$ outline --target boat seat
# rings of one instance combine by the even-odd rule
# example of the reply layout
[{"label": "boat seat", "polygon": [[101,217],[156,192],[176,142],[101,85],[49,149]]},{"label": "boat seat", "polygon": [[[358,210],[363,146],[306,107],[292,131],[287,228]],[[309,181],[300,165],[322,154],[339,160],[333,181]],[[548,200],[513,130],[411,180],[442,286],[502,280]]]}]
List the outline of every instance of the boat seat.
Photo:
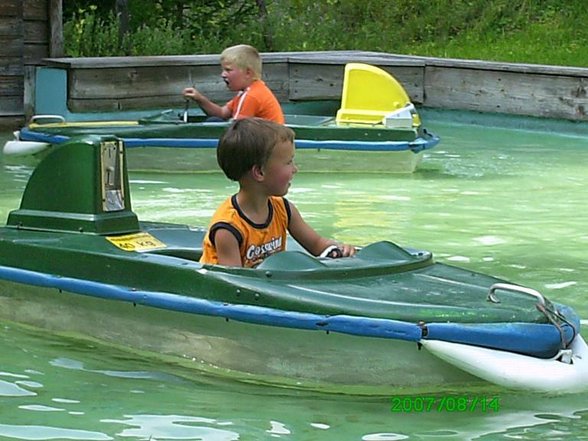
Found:
[{"label": "boat seat", "polygon": [[[342,96],[341,107],[338,111],[336,117],[337,124],[382,124],[386,116],[411,104],[410,99],[403,87],[394,77],[387,72],[377,67],[361,63],[348,63],[345,67]],[[413,121],[409,120],[408,125],[412,127]]]}]

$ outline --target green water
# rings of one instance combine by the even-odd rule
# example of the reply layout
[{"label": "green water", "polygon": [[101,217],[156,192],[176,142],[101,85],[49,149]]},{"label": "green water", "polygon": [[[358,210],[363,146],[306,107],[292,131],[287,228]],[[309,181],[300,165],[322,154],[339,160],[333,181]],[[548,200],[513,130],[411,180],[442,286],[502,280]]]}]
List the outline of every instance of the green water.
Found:
[{"label": "green water", "polygon": [[[499,394],[500,410],[450,411],[433,408],[430,412],[390,412],[390,396],[370,397],[318,394],[235,382],[230,379],[199,374],[153,360],[143,360],[115,349],[50,336],[5,325],[0,326],[0,439],[35,440],[248,440],[271,439],[304,440],[417,440],[588,439],[588,393],[562,397],[537,396],[504,391]],[[588,136],[567,136],[560,132],[520,130],[438,121],[427,125],[442,136],[442,144],[427,154],[418,172],[409,176],[298,173],[288,196],[320,233],[360,245],[384,239],[433,251],[438,260],[499,276],[540,290],[551,299],[572,305],[583,318],[588,318],[588,234],[586,230]],[[131,174],[134,209],[141,218],[205,225],[218,203],[236,188],[221,175]],[[0,219],[16,206],[31,168],[4,164],[0,177]],[[462,396],[477,398],[463,390]]]}]

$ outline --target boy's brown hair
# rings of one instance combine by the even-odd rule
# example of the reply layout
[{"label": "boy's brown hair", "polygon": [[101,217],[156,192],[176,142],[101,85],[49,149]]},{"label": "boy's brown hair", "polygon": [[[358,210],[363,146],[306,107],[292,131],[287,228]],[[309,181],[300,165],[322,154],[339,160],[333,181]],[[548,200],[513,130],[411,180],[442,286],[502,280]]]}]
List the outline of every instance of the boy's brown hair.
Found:
[{"label": "boy's brown hair", "polygon": [[262,118],[245,118],[234,121],[220,138],[217,150],[217,161],[220,167],[228,178],[237,182],[255,165],[261,167],[265,165],[272,153],[274,148],[278,143],[286,141],[294,142],[295,132],[288,127]]}]

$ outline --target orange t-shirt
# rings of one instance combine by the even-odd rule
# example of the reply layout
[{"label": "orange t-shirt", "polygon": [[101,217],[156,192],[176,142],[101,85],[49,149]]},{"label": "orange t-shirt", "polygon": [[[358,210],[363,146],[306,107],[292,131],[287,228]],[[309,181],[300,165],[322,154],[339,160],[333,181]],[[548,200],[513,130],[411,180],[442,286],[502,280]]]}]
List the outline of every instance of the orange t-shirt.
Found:
[{"label": "orange t-shirt", "polygon": [[267,220],[262,224],[257,224],[248,219],[239,207],[236,196],[234,195],[225,200],[219,207],[213,216],[209,230],[205,237],[203,245],[203,254],[199,263],[218,264],[218,258],[215,245],[215,233],[220,229],[225,229],[231,232],[236,238],[239,244],[241,259],[243,267],[251,267],[270,255],[286,249],[287,232],[291,215],[289,203],[285,198],[273,196],[268,201],[269,214]]},{"label": "orange t-shirt", "polygon": [[231,112],[233,118],[237,119],[249,117],[258,117],[273,121],[280,124],[285,124],[285,119],[281,107],[277,99],[271,91],[262,80],[256,80],[247,88],[239,93],[231,100],[226,104]]}]

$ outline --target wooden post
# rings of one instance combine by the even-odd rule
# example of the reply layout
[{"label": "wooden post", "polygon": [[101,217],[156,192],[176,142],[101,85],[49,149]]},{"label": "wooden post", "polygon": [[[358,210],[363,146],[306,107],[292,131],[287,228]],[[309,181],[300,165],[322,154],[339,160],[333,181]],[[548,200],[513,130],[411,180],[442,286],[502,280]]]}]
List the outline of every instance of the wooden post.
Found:
[{"label": "wooden post", "polygon": [[260,20],[261,24],[262,32],[262,36],[265,46],[262,51],[270,51],[270,52],[274,50],[273,45],[273,38],[272,31],[269,24],[268,18],[268,14],[266,5],[265,0],[255,0],[258,8],[258,16]]},{"label": "wooden post", "polygon": [[128,0],[116,0],[115,10],[118,18],[119,24],[118,46],[127,56],[130,52],[130,47],[126,38],[129,32],[129,15]]},{"label": "wooden post", "polygon": [[24,49],[24,33],[23,2],[15,0],[0,0],[0,130],[17,128],[24,122],[23,107]]},{"label": "wooden post", "polygon": [[64,56],[63,24],[62,19],[63,15],[62,10],[62,0],[49,0],[48,4],[49,32],[48,53],[51,58]]}]

